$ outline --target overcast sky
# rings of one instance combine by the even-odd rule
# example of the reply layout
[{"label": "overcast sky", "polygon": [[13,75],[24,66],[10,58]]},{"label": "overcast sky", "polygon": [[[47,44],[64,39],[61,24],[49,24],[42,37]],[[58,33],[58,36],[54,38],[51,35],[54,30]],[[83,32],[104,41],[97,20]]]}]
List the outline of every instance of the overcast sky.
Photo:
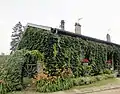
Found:
[{"label": "overcast sky", "polygon": [[[104,40],[106,40],[106,35],[108,32],[111,36],[112,43],[113,42],[119,44],[120,44],[120,0],[0,0],[0,47],[0,52],[3,52],[7,54],[9,53],[12,29],[15,24],[19,21],[24,25],[26,25],[28,22],[40,25],[44,25],[54,27],[59,27],[61,18],[62,19],[65,20],[65,29],[69,31],[74,32],[74,26],[75,22],[79,19],[78,18],[84,17],[83,18],[80,22],[80,23],[82,26],[82,34],[88,36]],[[110,28],[110,31],[107,30]]]}]

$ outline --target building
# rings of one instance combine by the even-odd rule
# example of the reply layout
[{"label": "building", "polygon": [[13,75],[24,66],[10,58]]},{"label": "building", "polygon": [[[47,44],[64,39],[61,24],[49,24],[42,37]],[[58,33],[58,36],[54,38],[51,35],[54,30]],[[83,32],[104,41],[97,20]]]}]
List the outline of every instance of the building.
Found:
[{"label": "building", "polygon": [[[100,71],[105,69],[106,67],[106,63],[111,64],[112,68],[110,69],[114,70],[118,69],[118,67],[120,60],[120,45],[113,43],[109,41],[106,41],[90,37],[82,35],[81,36],[81,31],[79,35],[78,33],[80,32],[74,33],[70,32],[62,29],[54,28],[46,26],[33,24],[32,23],[28,23],[26,26],[25,31],[21,40],[18,46],[18,49],[37,50],[38,50],[41,52],[45,53],[46,63],[47,68],[50,69],[54,70],[50,73],[52,73],[56,70],[55,69],[57,70],[54,64],[57,64],[57,66],[61,66],[62,69],[62,66],[70,67],[73,71],[74,75],[79,76],[77,75],[82,75],[78,73],[80,72],[75,72],[78,70],[79,66],[80,63],[82,59],[89,59],[87,60],[91,63],[87,65],[94,64],[96,65],[93,65],[97,68],[94,70],[98,72],[98,75]],[[79,28],[78,30],[80,30]]]}]

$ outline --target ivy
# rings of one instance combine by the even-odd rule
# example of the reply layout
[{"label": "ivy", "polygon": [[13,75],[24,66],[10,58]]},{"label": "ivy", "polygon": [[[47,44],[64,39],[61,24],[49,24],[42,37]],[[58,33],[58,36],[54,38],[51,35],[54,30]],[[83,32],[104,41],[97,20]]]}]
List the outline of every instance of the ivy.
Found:
[{"label": "ivy", "polygon": [[75,77],[84,76],[86,75],[82,75],[82,71],[86,69],[81,68],[83,67],[82,66],[81,59],[87,58],[90,61],[89,64],[91,72],[89,75],[96,75],[101,74],[101,72],[105,70],[107,67],[106,61],[107,61],[111,53],[113,57],[110,58],[113,62],[116,70],[118,68],[117,65],[119,64],[120,60],[120,47],[115,45],[109,44],[100,43],[88,40],[89,39],[83,39],[79,37],[74,37],[66,35],[60,34],[56,34],[52,33],[52,31],[43,30],[38,28],[32,27],[29,26],[24,34],[22,39],[19,44],[18,49],[37,50],[38,50],[43,53],[44,53],[46,72],[53,76],[55,75],[59,75],[58,69],[69,68],[71,68],[73,73]]}]

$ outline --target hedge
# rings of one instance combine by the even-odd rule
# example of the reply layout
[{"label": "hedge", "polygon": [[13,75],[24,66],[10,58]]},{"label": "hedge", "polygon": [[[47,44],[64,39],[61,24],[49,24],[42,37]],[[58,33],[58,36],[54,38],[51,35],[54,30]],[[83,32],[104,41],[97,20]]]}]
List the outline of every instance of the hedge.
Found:
[{"label": "hedge", "polygon": [[22,69],[24,62],[24,51],[22,50],[20,51],[16,51],[14,54],[10,55],[6,62],[3,66],[4,66],[2,70],[1,68],[0,71],[2,71],[2,74],[0,76],[0,80],[2,80],[3,81],[7,91],[20,90],[22,89]]},{"label": "hedge", "polygon": [[[18,47],[19,51],[21,49],[34,50],[38,50],[45,55],[45,67],[46,67],[45,71],[52,76],[60,75],[59,74],[59,69],[70,68],[72,71],[75,77],[86,76],[85,70],[88,69],[87,71],[91,71],[87,75],[98,75],[102,73],[108,66],[106,63],[107,60],[112,59],[112,60],[116,69],[119,64],[120,60],[120,47],[119,47],[115,45],[109,45],[92,41],[86,40],[88,39],[83,39],[79,37],[73,37],[65,35],[52,33],[54,31],[48,31],[33,27],[31,27],[29,26],[24,34],[22,39],[19,44]],[[81,60],[85,58],[87,58],[89,61],[89,66],[88,64],[89,69],[84,67],[82,64]]]},{"label": "hedge", "polygon": [[[40,57],[39,55],[39,58],[37,57],[39,53],[40,52],[33,50],[34,51],[30,51],[22,49],[23,50],[17,50],[13,53],[15,54],[11,54],[6,61],[0,68],[0,88],[3,88],[1,89],[0,90],[0,92],[3,92],[3,90],[6,91],[13,91],[20,90],[24,89],[23,84],[23,77],[32,77],[37,73],[37,62]],[[28,64],[35,64],[36,66],[31,67],[30,65],[30,67],[26,66]],[[35,70],[36,71],[32,71],[33,67]]]}]

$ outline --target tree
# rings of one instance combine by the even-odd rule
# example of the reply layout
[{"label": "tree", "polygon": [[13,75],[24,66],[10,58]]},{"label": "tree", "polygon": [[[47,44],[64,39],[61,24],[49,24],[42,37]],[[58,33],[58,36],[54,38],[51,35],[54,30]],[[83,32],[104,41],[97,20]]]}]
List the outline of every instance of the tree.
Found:
[{"label": "tree", "polygon": [[23,27],[21,23],[22,22],[19,22],[13,27],[13,31],[11,37],[12,38],[11,45],[11,49],[10,47],[11,53],[15,51],[21,39],[23,32]]},{"label": "tree", "polygon": [[2,52],[1,51],[1,55],[4,56],[6,54]]}]

